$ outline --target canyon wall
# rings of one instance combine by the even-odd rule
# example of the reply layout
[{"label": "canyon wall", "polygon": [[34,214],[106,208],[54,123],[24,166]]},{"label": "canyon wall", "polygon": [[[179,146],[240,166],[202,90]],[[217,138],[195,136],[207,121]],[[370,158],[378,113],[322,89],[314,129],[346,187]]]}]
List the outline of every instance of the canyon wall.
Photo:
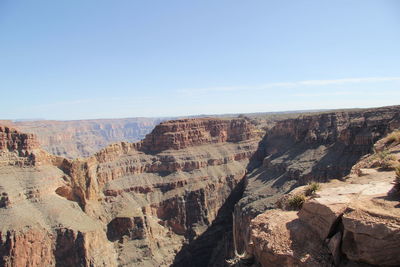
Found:
[{"label": "canyon wall", "polygon": [[[7,218],[0,221],[0,255],[3,265],[10,266],[167,266],[173,263],[176,254],[187,244],[201,236],[217,217],[219,211],[246,174],[246,169],[251,157],[257,149],[260,138],[254,132],[254,127],[243,119],[189,119],[161,123],[143,141],[136,143],[119,143],[108,146],[89,158],[71,160],[49,154],[35,147],[27,153],[31,155],[31,165],[18,166],[10,165],[0,168],[0,185],[3,205],[0,209],[0,218]],[[2,152],[7,155],[14,152],[4,147]],[[22,159],[26,155],[16,155]],[[157,140],[163,140],[160,145]]]},{"label": "canyon wall", "polygon": [[[122,142],[110,144],[88,158],[70,159],[48,153],[40,148],[34,135],[22,133],[8,126],[0,127],[0,266],[221,266],[260,263],[264,266],[334,264],[339,237],[349,248],[354,244],[362,244],[362,233],[357,225],[366,227],[355,212],[336,212],[331,222],[342,216],[344,230],[331,232],[332,224],[323,224],[324,234],[307,231],[323,219],[314,202],[306,203],[300,215],[294,211],[277,211],[280,202],[285,195],[311,181],[327,182],[335,178],[342,179],[348,175],[353,165],[364,155],[371,152],[374,143],[386,134],[400,126],[400,107],[323,113],[275,122],[264,137],[247,119],[216,119],[210,118],[175,120],[161,123],[141,141],[136,143]],[[360,249],[345,254],[353,262],[370,260]],[[354,177],[353,184],[358,183],[348,199],[353,200],[353,195],[362,196],[363,182]],[[365,180],[368,188],[387,188],[390,183],[386,176],[377,187],[375,181]],[[395,220],[382,222],[383,231],[392,223],[396,238],[398,224]],[[320,245],[324,238],[330,239],[332,249]],[[332,189],[326,188],[319,202],[324,202]],[[308,233],[309,247],[300,242],[306,238],[301,233]],[[308,250],[320,252],[323,257],[307,253]],[[374,247],[371,252],[382,258]],[[304,250],[296,250],[294,246],[304,246]],[[236,256],[239,261],[225,261]],[[362,212],[370,213],[367,206]],[[273,244],[268,241],[272,239],[278,241]],[[345,188],[337,192],[347,192]],[[365,198],[361,197],[359,206]]]},{"label": "canyon wall", "polygon": [[[282,196],[296,188],[312,181],[325,182],[334,179],[343,179],[349,174],[352,167],[362,156],[372,152],[373,144],[388,133],[400,127],[400,106],[347,112],[335,112],[316,115],[304,116],[294,119],[284,120],[276,123],[274,127],[270,129],[262,141],[258,151],[260,166],[246,176],[246,187],[243,197],[235,207],[234,222],[235,227],[234,231],[236,242],[237,253],[242,254],[251,253],[251,225],[254,218],[268,210],[273,210],[278,207]],[[278,266],[276,261],[270,266]],[[291,266],[296,264],[287,262]]]},{"label": "canyon wall", "polygon": [[18,128],[22,132],[35,134],[42,148],[52,154],[70,158],[86,157],[91,155],[103,148],[112,143],[124,141],[129,142],[135,142],[143,139],[156,125],[160,123],[163,119],[159,118],[128,118],[124,119],[110,119],[88,120],[60,121],[21,121],[7,124],[12,124],[14,128]]}]

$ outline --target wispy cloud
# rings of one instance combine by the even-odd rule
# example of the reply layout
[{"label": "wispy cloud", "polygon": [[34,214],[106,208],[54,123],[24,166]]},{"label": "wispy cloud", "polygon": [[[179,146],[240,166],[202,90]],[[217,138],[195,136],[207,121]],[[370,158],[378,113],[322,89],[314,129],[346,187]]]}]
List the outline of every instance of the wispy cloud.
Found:
[{"label": "wispy cloud", "polygon": [[297,85],[316,86],[334,85],[339,84],[365,83],[374,83],[383,82],[396,81],[400,81],[400,77],[370,77],[368,78],[348,78],[344,79],[328,80],[309,80],[296,82],[293,84]]},{"label": "wispy cloud", "polygon": [[320,86],[318,87],[333,85],[357,84],[366,83],[398,82],[400,82],[400,77],[365,77],[363,78],[347,78],[341,79],[319,80],[306,80],[290,82],[278,82],[261,84],[257,85],[244,86],[227,86],[217,87],[195,88],[187,88],[178,90],[179,93],[184,93],[188,94],[199,93],[222,92],[237,91],[252,91],[269,89],[280,88],[286,88],[311,87]]},{"label": "wispy cloud", "polygon": [[85,104],[89,103],[94,101],[94,99],[75,99],[77,100],[65,101],[58,102],[45,104],[36,105],[35,108],[46,108],[64,106],[71,106]]},{"label": "wispy cloud", "polygon": [[359,92],[349,91],[336,91],[338,92],[332,91],[334,92],[323,92],[305,93],[297,93],[291,94],[291,96],[300,97],[317,97],[334,96],[340,96],[351,95],[355,95],[359,94]]},{"label": "wispy cloud", "polygon": [[222,87],[214,87],[196,88],[189,88],[179,89],[178,92],[183,93],[191,93],[195,92],[200,93],[217,92],[221,92],[236,91],[245,89],[250,87],[242,86],[226,86]]},{"label": "wispy cloud", "polygon": [[[319,97],[340,96],[354,96],[365,95],[365,91],[360,90],[336,91],[327,90],[323,92],[313,92],[297,93],[291,94],[291,96],[298,97]],[[400,96],[400,91],[386,90],[382,91],[378,91],[372,92],[368,91],[368,96],[371,97],[392,96]]]}]

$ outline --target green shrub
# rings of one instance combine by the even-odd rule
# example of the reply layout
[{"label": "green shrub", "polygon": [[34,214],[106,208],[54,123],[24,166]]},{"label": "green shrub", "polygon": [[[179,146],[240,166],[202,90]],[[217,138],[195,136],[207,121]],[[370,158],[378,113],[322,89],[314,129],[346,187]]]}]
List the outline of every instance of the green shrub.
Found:
[{"label": "green shrub", "polygon": [[395,170],[396,175],[395,179],[394,183],[395,181],[395,185],[394,187],[397,192],[400,192],[400,165],[396,167]]},{"label": "green shrub", "polygon": [[306,196],[310,196],[315,194],[321,187],[321,185],[320,184],[316,182],[313,182],[309,184],[308,185],[305,190],[305,192]]},{"label": "green shrub", "polygon": [[393,155],[387,150],[383,150],[383,151],[377,153],[376,156],[377,157],[379,166],[383,169],[390,169],[394,166],[392,166],[393,162],[395,159]]},{"label": "green shrub", "polygon": [[400,143],[400,130],[397,130],[393,132],[387,136],[385,142],[386,140],[386,144],[395,144],[395,145]]},{"label": "green shrub", "polygon": [[288,199],[288,203],[289,207],[295,210],[299,210],[305,202],[306,198],[304,194],[295,194]]}]

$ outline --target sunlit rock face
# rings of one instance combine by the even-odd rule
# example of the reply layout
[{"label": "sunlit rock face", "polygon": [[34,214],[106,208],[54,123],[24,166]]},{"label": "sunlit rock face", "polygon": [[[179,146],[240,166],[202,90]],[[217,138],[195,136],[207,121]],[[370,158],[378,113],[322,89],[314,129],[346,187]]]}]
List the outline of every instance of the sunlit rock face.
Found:
[{"label": "sunlit rock face", "polygon": [[[253,219],[267,210],[276,208],[281,196],[300,186],[312,181],[326,182],[332,179],[341,179],[350,173],[352,166],[361,158],[372,151],[374,143],[387,134],[400,126],[400,106],[344,112],[335,112],[303,116],[296,119],[290,119],[277,122],[275,126],[269,130],[261,143],[259,151],[263,162],[260,167],[247,175],[246,182],[246,187],[243,197],[235,207],[235,227],[234,232],[237,242],[236,246],[239,253],[250,251],[250,226]],[[321,225],[328,224],[336,217],[335,213],[340,211],[332,211],[332,214],[327,214],[326,221],[320,221]],[[311,207],[311,203],[304,208]]]},{"label": "sunlit rock face", "polygon": [[[139,143],[121,142],[109,145],[88,157],[73,160],[47,153],[39,147],[35,136],[5,127],[0,128],[0,265],[11,266],[225,266],[229,257],[242,257],[267,266],[297,265],[316,266],[334,263],[343,258],[349,261],[377,264],[377,259],[387,265],[398,264],[395,257],[380,254],[379,246],[386,247],[385,251],[391,255],[396,251],[397,225],[396,209],[374,199],[390,186],[389,177],[376,184],[369,181],[353,181],[352,186],[345,184],[324,188],[319,197],[306,202],[300,212],[278,210],[276,203],[287,193],[312,180],[327,181],[348,175],[352,166],[364,155],[370,152],[374,143],[387,133],[400,125],[400,107],[319,114],[276,122],[263,138],[250,122],[244,119],[218,119],[210,118],[167,121],[160,124]],[[370,210],[383,205],[392,211],[391,220],[377,221]],[[343,194],[351,200],[358,196],[356,203],[343,201]],[[380,233],[390,233],[379,240]],[[364,192],[365,183],[371,188]],[[370,233],[366,238],[365,231]]]},{"label": "sunlit rock face", "polygon": [[[32,158],[31,163],[20,167],[7,165],[0,169],[0,187],[4,196],[0,210],[1,228],[0,256],[5,266],[25,265],[30,266],[124,266],[169,266],[183,244],[195,239],[204,232],[217,216],[218,212],[237,185],[245,176],[248,163],[258,147],[259,138],[255,135],[253,126],[245,120],[192,119],[167,122],[158,126],[143,141],[136,143],[119,143],[108,146],[92,156],[84,159],[70,160],[49,154],[35,147],[27,152]],[[4,149],[4,154],[14,153],[8,149]],[[15,155],[21,159],[28,156],[24,155]]]}]

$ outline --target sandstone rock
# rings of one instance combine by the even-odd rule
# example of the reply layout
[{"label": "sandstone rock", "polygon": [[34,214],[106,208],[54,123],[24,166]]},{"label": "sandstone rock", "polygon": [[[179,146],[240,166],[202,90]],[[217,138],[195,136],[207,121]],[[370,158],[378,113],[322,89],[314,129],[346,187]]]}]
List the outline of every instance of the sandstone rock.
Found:
[{"label": "sandstone rock", "polygon": [[164,122],[157,126],[143,141],[142,150],[147,151],[160,151],[170,149],[180,149],[192,146],[215,143],[226,142],[237,142],[251,139],[255,137],[254,128],[250,123],[243,119],[234,119],[230,120],[224,119],[187,119]]},{"label": "sandstone rock", "polygon": [[344,252],[349,259],[376,265],[393,266],[398,266],[400,263],[400,242],[400,219],[398,211],[395,217],[387,214],[376,214],[363,210],[352,210],[343,215],[343,222],[344,230],[342,251]]},{"label": "sandstone rock", "polygon": [[346,209],[352,199],[350,196],[343,196],[339,194],[327,195],[326,197],[322,196],[315,199],[310,200],[303,204],[303,206],[298,215],[300,220],[304,222],[310,226],[319,236],[321,240],[325,240],[334,229],[334,227],[338,224],[342,214]]},{"label": "sandstone rock", "polygon": [[[218,215],[219,210],[246,173],[246,168],[253,154],[257,150],[258,139],[252,135],[252,127],[244,120],[212,120],[194,119],[168,123],[158,126],[144,141],[132,144],[124,142],[108,146],[92,156],[84,159],[70,160],[48,154],[38,149],[32,152],[32,165],[27,168],[12,167],[0,169],[0,193],[4,193],[1,202],[0,217],[9,219],[2,221],[0,229],[21,229],[26,226],[39,224],[45,229],[42,234],[50,237],[47,245],[56,249],[50,256],[48,266],[80,266],[113,266],[117,264],[140,266],[166,266],[171,264],[177,251],[182,247],[184,241],[192,241],[202,234]],[[167,136],[173,136],[173,141],[164,140],[157,154],[147,140],[163,140],[164,129],[168,129]],[[41,211],[30,217],[14,215],[25,209],[27,205],[32,205]],[[8,173],[12,173],[16,180],[6,179]],[[3,258],[9,257],[10,251],[5,250]],[[13,226],[16,220],[20,223]]]},{"label": "sandstone rock", "polygon": [[107,235],[108,239],[113,241],[118,240],[126,236],[132,239],[141,239],[145,238],[144,221],[143,217],[132,217],[134,218],[126,217],[115,217],[107,226]]},{"label": "sandstone rock", "polygon": [[[391,199],[388,195],[392,187],[393,172],[377,172],[367,171],[365,176],[361,178],[355,175],[351,176],[346,182],[334,181],[323,185],[314,198],[305,202],[299,213],[277,209],[268,210],[249,222],[251,230],[247,247],[248,253],[253,254],[258,262],[265,266],[277,266],[281,265],[298,266],[329,266],[334,263],[337,267],[349,260],[349,266],[357,265],[357,262],[382,266],[396,266],[400,264],[399,252],[400,214],[398,207],[398,199]],[[301,255],[307,255],[304,261]]]},{"label": "sandstone rock", "polygon": [[296,212],[292,211],[288,211],[270,210],[256,217],[250,224],[251,232],[249,247],[249,252],[254,255],[259,263],[263,266],[329,266],[330,258],[327,250],[322,245],[318,236],[308,229],[307,226],[298,220]]},{"label": "sandstone rock", "polygon": [[17,151],[23,154],[25,153],[23,152],[29,151],[33,149],[38,148],[38,143],[35,136],[33,134],[29,134],[21,133],[16,130],[12,128],[1,126],[0,127],[0,150]]},{"label": "sandstone rock", "polygon": [[[308,115],[276,122],[274,126],[270,128],[261,142],[257,153],[259,162],[265,161],[261,166],[247,175],[247,185],[243,197],[239,202],[234,214],[238,218],[246,218],[247,222],[268,209],[274,208],[282,195],[290,191],[297,186],[304,185],[312,181],[324,182],[334,179],[342,179],[349,174],[354,164],[361,158],[372,151],[373,144],[392,130],[394,126],[400,123],[400,106],[382,108],[339,112],[330,112],[312,115]],[[306,209],[301,213],[307,213],[307,208],[317,209],[321,215],[331,214],[327,219],[323,216],[308,219],[312,220],[319,220],[320,234],[325,240],[336,215],[345,207],[330,207],[325,210],[318,208],[318,202],[306,204]],[[236,247],[246,247],[248,241],[247,230],[249,223],[236,223],[239,243]]]},{"label": "sandstone rock", "polygon": [[[348,173],[353,163],[370,150],[373,143],[399,120],[399,108],[393,107],[366,111],[328,113],[275,123],[261,144],[247,120],[200,119],[178,120],[161,124],[141,142],[133,143],[122,142],[108,146],[88,158],[71,160],[48,154],[18,137],[4,135],[1,154],[0,183],[0,230],[3,234],[0,244],[0,256],[4,264],[39,265],[37,254],[43,255],[43,263],[47,266],[77,265],[88,266],[170,266],[177,254],[181,260],[175,261],[176,267],[188,262],[195,266],[206,266],[212,258],[224,260],[221,241],[231,242],[219,233],[230,217],[220,211],[231,212],[232,193],[236,191],[238,199],[242,193],[237,191],[246,182],[246,190],[235,211],[235,246],[239,253],[246,251],[267,266],[292,265],[319,266],[331,263],[333,255],[338,263],[338,232],[344,232],[342,253],[352,259],[371,262],[363,253],[366,249],[352,251],[346,248],[352,239],[358,245],[361,234],[356,231],[363,220],[345,211],[365,211],[361,204],[371,201],[376,204],[368,208],[369,213],[386,203],[376,199],[377,195],[387,192],[391,184],[386,180],[381,183],[368,181],[373,173],[360,177],[365,182],[322,190],[316,199],[305,205],[299,216],[295,212],[265,211],[273,208],[278,199],[294,187],[311,180],[327,180]],[[350,224],[338,229],[334,226],[342,214]],[[248,174],[256,160],[262,161],[267,156],[264,165]],[[391,239],[385,239],[381,246],[395,247]],[[387,256],[387,264],[395,263],[397,258]],[[397,229],[384,229],[397,237]],[[381,257],[374,248],[369,248],[372,254]],[[391,227],[387,220],[384,226]],[[36,243],[40,238],[44,244]],[[328,236],[329,244],[324,242]],[[14,247],[8,245],[12,240]]]},{"label": "sandstone rock", "polygon": [[339,231],[331,237],[332,238],[327,239],[327,245],[330,252],[333,258],[334,264],[337,266],[339,266],[341,261],[341,245],[343,232]]}]

